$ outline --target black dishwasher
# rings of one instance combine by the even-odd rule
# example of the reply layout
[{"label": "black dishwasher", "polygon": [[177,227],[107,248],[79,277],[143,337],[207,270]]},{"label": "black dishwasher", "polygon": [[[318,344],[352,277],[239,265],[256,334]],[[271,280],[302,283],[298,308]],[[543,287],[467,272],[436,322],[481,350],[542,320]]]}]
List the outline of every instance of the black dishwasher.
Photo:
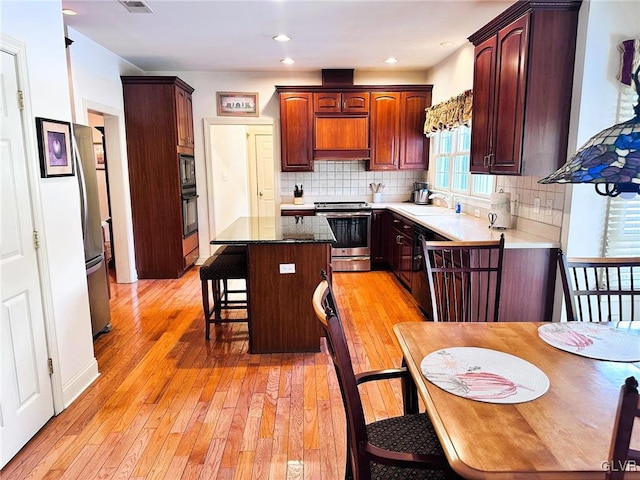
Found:
[{"label": "black dishwasher", "polygon": [[423,238],[428,241],[436,239],[436,235],[430,229],[414,223],[413,261],[411,283],[411,287],[412,294],[421,309],[426,316],[428,320],[432,320],[432,311],[429,287],[422,249],[421,240]]}]

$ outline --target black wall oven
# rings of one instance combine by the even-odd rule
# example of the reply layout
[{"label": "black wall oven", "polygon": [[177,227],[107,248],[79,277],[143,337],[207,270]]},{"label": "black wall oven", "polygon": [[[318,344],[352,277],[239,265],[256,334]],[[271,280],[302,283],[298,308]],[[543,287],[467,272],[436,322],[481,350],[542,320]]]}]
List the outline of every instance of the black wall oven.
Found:
[{"label": "black wall oven", "polygon": [[317,202],[315,210],[317,215],[326,217],[336,239],[332,244],[331,252],[332,271],[369,271],[371,267],[371,208],[366,202],[350,203]]},{"label": "black wall oven", "polygon": [[183,223],[183,237],[185,238],[194,233],[198,230],[197,199],[195,164],[195,160],[193,156],[180,154],[179,160],[181,192]]},{"label": "black wall oven", "polygon": [[195,162],[195,158],[189,155],[179,154],[180,179],[181,185],[182,190],[193,188],[195,191],[196,183]]},{"label": "black wall oven", "polygon": [[185,238],[198,230],[197,200],[198,196],[194,187],[192,191],[183,191],[182,196],[183,231],[183,237]]}]

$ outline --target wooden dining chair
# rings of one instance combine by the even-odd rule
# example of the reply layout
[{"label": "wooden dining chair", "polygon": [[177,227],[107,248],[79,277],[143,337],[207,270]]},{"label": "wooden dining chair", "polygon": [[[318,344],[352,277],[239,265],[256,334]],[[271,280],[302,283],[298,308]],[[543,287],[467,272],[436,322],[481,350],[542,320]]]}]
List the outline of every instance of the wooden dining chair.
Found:
[{"label": "wooden dining chair", "polygon": [[347,419],[347,449],[345,475],[345,479],[364,480],[375,479],[379,480],[396,479],[436,479],[459,478],[449,466],[440,443],[429,418],[426,413],[415,413],[381,420],[366,424],[358,385],[371,381],[398,378],[411,378],[406,368],[381,370],[355,374],[353,368],[346,338],[330,283],[323,271],[323,278],[315,290],[313,297],[313,308],[325,332],[328,349],[335,368]]},{"label": "wooden dining chair", "polygon": [[635,471],[640,470],[640,450],[631,449],[630,445],[635,419],[640,416],[640,396],[638,393],[638,381],[632,376],[626,379],[624,384],[621,388],[620,393],[614,426],[606,476],[606,480],[623,480],[625,475],[625,471],[631,469]]},{"label": "wooden dining chair", "polygon": [[504,248],[504,235],[501,233],[500,239],[495,241],[460,242],[446,241],[431,241],[421,240],[430,291],[433,321],[454,322],[465,322],[498,321]]},{"label": "wooden dining chair", "polygon": [[623,258],[617,257],[606,257],[586,258],[568,257],[559,249],[558,254],[558,268],[560,272],[564,295],[567,320],[600,322],[605,321],[634,320],[640,320],[640,257]]}]

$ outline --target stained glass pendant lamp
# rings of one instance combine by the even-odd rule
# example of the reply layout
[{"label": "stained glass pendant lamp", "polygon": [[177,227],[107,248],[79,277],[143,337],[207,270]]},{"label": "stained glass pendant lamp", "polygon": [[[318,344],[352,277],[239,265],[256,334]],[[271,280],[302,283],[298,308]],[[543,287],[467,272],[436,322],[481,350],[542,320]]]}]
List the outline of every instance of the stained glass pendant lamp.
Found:
[{"label": "stained glass pendant lamp", "polygon": [[[624,198],[629,198],[640,193],[640,99],[634,107],[634,118],[622,123],[617,124],[602,131],[594,136],[584,145],[557,171],[537,182],[543,184],[554,183],[594,183],[597,194],[613,197],[620,195]],[[636,93],[640,96],[640,87],[638,77],[640,65],[630,76],[635,86]]]}]

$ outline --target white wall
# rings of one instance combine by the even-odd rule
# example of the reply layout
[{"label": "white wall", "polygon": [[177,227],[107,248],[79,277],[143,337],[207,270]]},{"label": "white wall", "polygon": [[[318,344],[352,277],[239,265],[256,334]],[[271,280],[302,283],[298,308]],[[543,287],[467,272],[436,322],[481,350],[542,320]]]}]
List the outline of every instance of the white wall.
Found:
[{"label": "white wall", "polygon": [[470,42],[454,52],[448,57],[428,71],[426,82],[434,85],[432,99],[432,104],[437,104],[443,102],[468,90],[473,88],[474,47]]},{"label": "white wall", "polygon": [[246,129],[245,125],[213,125],[210,130],[211,140],[211,161],[214,196],[210,197],[216,199],[215,204],[211,206],[214,210],[214,221],[215,231],[213,235],[219,233],[229,226],[237,217],[249,215],[248,168]]},{"label": "white wall", "polygon": [[[45,298],[45,314],[48,323],[54,326],[53,331],[55,338],[49,338],[49,344],[57,346],[57,358],[56,373],[59,377],[62,390],[62,401],[65,407],[99,375],[94,355],[88,299],[80,214],[80,204],[77,177],[66,177],[40,179],[35,187],[39,189],[41,204],[35,207],[41,210],[42,225],[36,225],[40,232],[41,244],[47,268],[42,273],[45,292],[50,291],[50,298]],[[34,117],[42,117],[66,121],[72,121],[66,63],[63,26],[60,1],[27,2],[11,2],[3,0],[0,6],[2,10],[2,33],[26,44],[29,84],[25,93],[28,109]],[[38,170],[37,146],[35,142],[35,121],[33,117],[27,127],[32,129],[32,144],[27,146],[28,159]]]}]

